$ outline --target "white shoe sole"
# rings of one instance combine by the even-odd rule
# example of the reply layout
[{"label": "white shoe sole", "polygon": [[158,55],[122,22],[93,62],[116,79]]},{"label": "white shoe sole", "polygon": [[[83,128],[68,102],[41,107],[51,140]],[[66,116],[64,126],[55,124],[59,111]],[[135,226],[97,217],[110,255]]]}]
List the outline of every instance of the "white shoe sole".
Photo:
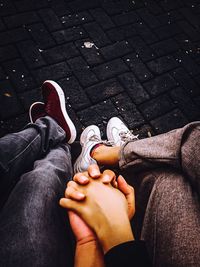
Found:
[{"label": "white shoe sole", "polygon": [[75,141],[77,133],[76,130],[75,126],[70,118],[67,113],[65,105],[65,96],[63,91],[61,87],[55,82],[51,80],[46,80],[43,84],[47,83],[51,83],[57,92],[57,95],[58,93],[61,109],[61,110],[66,121],[69,127],[71,136],[69,140],[68,141],[69,144],[73,143]]},{"label": "white shoe sole", "polygon": [[82,147],[81,153],[76,160],[75,164],[74,165],[74,171],[76,174],[77,170],[78,172],[85,171],[87,170],[83,170],[79,168],[79,169],[78,171],[77,165],[79,165],[79,164],[84,156],[85,156],[85,149],[84,145],[86,142],[88,138],[88,133],[87,129],[88,129],[92,126],[93,130],[95,127],[95,131],[97,131],[98,135],[101,136],[100,131],[98,127],[96,125],[93,125],[86,127],[82,133],[80,137],[80,143]]},{"label": "white shoe sole", "polygon": [[45,104],[42,102],[35,102],[30,106],[29,111],[29,118],[31,123],[34,123],[32,119],[31,113],[32,109],[35,104]]},{"label": "white shoe sole", "polygon": [[114,142],[114,145],[116,145],[115,139],[112,133],[112,129],[114,125],[115,126],[122,124],[120,123],[124,123],[117,117],[113,117],[108,121],[106,131],[107,138],[109,141]]}]

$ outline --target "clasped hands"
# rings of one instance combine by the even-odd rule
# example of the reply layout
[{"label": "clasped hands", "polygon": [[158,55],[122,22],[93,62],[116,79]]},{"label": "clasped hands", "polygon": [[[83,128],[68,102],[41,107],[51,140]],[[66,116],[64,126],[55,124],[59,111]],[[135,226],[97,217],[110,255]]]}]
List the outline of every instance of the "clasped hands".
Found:
[{"label": "clasped hands", "polygon": [[114,246],[134,239],[129,220],[132,218],[135,212],[135,208],[134,189],[126,183],[125,179],[120,175],[116,181],[116,176],[114,172],[110,170],[105,170],[102,174],[97,165],[90,165],[87,172],[82,173],[78,173],[73,177],[73,181],[68,182],[65,192],[65,198],[60,199],[60,205],[69,211],[69,217],[71,226],[76,238],[77,242],[81,244],[84,244],[92,241],[99,242],[104,252],[105,253]]}]

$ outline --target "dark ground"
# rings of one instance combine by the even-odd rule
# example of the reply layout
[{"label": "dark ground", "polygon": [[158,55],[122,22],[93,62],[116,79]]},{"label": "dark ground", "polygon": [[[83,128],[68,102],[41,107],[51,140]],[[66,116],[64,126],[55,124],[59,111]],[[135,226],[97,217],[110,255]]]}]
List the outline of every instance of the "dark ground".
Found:
[{"label": "dark ground", "polygon": [[[33,101],[41,101],[40,85],[46,79],[52,79],[58,82],[63,88],[66,95],[67,107],[80,133],[83,127],[92,124],[97,124],[104,132],[107,120],[113,116],[120,116],[130,127],[144,136],[157,134],[182,126],[190,121],[199,120],[200,114],[200,1],[186,0],[148,0],[144,1],[140,0],[73,0],[0,0],[0,129],[0,136],[19,130],[28,122],[28,108]],[[91,48],[87,47],[94,43]]]}]

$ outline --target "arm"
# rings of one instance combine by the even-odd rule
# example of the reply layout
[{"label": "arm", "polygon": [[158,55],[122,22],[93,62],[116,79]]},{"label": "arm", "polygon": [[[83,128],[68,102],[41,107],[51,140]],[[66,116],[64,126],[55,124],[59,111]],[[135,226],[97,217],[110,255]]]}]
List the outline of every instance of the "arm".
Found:
[{"label": "arm", "polygon": [[96,236],[94,233],[88,226],[76,213],[69,211],[68,213],[71,226],[76,239],[76,246],[74,264],[75,267],[94,267],[92,266],[100,267],[104,267],[104,258],[103,253]]},{"label": "arm", "polygon": [[76,243],[75,260],[75,267],[103,267],[105,266],[104,262],[104,258],[101,247],[100,248],[99,243],[93,240],[83,244]]}]

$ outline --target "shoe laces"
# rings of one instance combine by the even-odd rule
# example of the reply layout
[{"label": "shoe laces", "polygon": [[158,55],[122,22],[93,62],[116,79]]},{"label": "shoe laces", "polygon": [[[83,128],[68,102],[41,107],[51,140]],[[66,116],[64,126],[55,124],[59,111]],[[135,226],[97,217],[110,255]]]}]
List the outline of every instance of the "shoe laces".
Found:
[{"label": "shoe laces", "polygon": [[119,133],[119,135],[122,141],[125,142],[130,141],[134,141],[138,140],[138,136],[140,135],[135,135],[131,132],[133,131],[127,130],[121,130]]},{"label": "shoe laces", "polygon": [[100,142],[98,143],[104,144],[109,146],[113,146],[114,144],[114,142],[107,140],[103,140],[99,138],[100,137],[96,135],[92,135],[89,139],[89,141]]}]

